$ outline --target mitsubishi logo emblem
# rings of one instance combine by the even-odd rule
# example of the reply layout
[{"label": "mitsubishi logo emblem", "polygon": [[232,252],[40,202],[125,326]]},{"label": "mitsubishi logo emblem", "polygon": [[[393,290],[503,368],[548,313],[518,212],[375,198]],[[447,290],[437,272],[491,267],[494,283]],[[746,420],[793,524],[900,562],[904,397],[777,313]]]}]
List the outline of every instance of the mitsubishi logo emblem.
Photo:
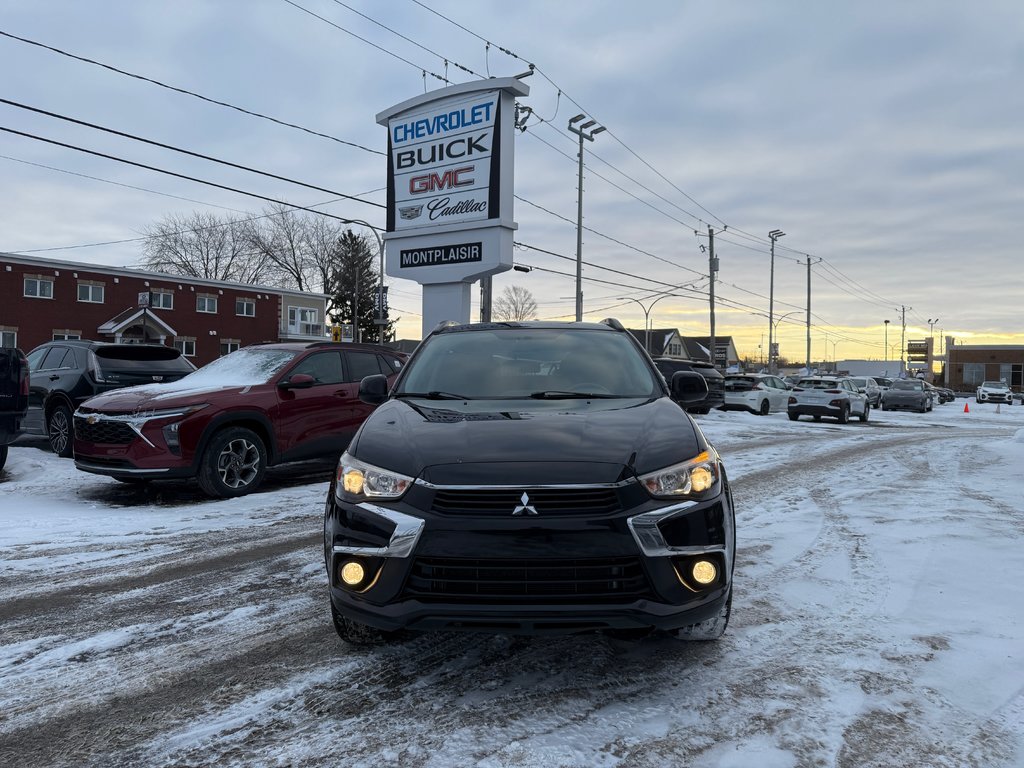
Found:
[{"label": "mitsubishi logo emblem", "polygon": [[512,513],[513,516],[534,515],[538,515],[537,510],[530,503],[529,495],[524,491],[520,500],[521,504],[515,507]]}]

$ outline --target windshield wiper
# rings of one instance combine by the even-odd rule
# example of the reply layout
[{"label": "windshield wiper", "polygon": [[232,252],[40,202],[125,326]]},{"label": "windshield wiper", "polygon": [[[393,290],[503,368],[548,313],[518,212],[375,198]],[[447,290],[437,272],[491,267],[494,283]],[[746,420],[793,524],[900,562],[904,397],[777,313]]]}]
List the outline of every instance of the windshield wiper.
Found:
[{"label": "windshield wiper", "polygon": [[553,390],[544,390],[530,393],[529,397],[533,399],[601,399],[616,398],[620,395],[605,393],[593,393]]},{"label": "windshield wiper", "polygon": [[458,394],[441,391],[430,391],[428,392],[400,392],[395,395],[396,398],[408,398],[413,397],[434,400],[468,400],[473,398]]}]

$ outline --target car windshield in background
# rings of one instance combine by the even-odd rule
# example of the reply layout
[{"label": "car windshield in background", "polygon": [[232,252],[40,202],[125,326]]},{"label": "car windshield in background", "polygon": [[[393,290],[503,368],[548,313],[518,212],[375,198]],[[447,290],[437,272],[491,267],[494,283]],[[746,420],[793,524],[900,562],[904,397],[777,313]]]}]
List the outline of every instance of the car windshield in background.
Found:
[{"label": "car windshield in background", "polygon": [[93,351],[99,366],[103,371],[129,373],[140,372],[146,374],[152,374],[161,372],[186,374],[195,370],[194,366],[174,348],[154,348],[123,344],[97,348]]},{"label": "car windshield in background", "polygon": [[395,395],[408,397],[415,396],[456,397],[468,399],[551,398],[591,395],[602,397],[650,398],[662,392],[661,385],[637,349],[625,335],[596,330],[584,331],[533,330],[513,327],[435,335],[424,345],[410,363]]},{"label": "car windshield in background", "polygon": [[178,383],[189,388],[204,387],[231,387],[248,386],[266,383],[295,358],[297,352],[288,350],[254,347],[249,347],[238,350],[216,360],[190,374]]},{"label": "car windshield in background", "polygon": [[919,391],[924,389],[923,382],[916,380],[906,379],[908,380],[898,380],[893,382],[890,389],[898,390]]},{"label": "car windshield in background", "polygon": [[984,388],[1004,389],[1008,387],[1003,382],[989,381],[985,381],[981,386]]},{"label": "car windshield in background", "polygon": [[744,377],[734,377],[726,376],[724,382],[724,387],[727,392],[739,392],[750,391],[755,387],[758,382],[756,380]]},{"label": "car windshield in background", "polygon": [[815,379],[801,379],[796,386],[802,389],[833,389],[837,387],[837,382],[833,380]]}]

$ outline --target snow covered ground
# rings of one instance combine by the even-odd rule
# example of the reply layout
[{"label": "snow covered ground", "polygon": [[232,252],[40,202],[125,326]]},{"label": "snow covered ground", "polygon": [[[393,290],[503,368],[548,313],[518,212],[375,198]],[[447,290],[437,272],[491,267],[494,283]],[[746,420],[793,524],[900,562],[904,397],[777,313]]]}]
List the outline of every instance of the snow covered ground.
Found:
[{"label": "snow covered ground", "polygon": [[0,765],[76,765],[617,766],[717,766],[721,768],[1023,766],[1024,757],[1024,407],[980,405],[960,399],[927,414],[873,413],[870,423],[841,424],[717,412],[697,419],[724,456],[736,490],[739,549],[732,625],[717,643],[687,644],[657,636],[633,642],[596,635],[552,639],[436,633],[378,649],[350,648],[337,639],[329,623],[320,540],[325,474],[272,478],[262,493],[236,500],[210,501],[190,486],[136,487],[81,473],[32,442],[14,446],[0,480]]}]

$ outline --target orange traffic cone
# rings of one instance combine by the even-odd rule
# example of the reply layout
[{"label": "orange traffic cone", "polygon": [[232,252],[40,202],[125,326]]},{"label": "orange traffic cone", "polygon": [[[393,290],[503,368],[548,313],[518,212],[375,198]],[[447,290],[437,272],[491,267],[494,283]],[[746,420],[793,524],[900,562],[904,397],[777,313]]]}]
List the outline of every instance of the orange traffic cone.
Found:
[{"label": "orange traffic cone", "polygon": [[969,413],[969,404],[967,403],[965,403],[964,410],[963,412],[965,413]]}]

